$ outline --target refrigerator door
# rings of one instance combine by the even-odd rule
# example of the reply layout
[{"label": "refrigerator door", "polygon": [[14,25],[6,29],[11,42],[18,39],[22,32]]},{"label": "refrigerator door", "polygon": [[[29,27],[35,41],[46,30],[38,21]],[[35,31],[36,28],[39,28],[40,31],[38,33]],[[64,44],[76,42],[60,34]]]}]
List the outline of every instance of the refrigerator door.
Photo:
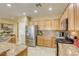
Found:
[{"label": "refrigerator door", "polygon": [[36,42],[37,30],[37,26],[33,26],[33,25],[29,27],[28,28],[28,37],[27,42],[26,42],[28,46],[36,46]]}]

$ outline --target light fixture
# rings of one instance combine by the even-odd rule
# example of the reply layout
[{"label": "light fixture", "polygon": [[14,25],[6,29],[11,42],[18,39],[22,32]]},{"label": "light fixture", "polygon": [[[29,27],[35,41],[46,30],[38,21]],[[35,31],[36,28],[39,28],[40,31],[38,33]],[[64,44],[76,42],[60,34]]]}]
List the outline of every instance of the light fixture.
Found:
[{"label": "light fixture", "polygon": [[39,10],[34,10],[34,13],[37,13],[38,11]]},{"label": "light fixture", "polygon": [[13,5],[9,4],[5,4],[9,7],[11,7]]},{"label": "light fixture", "polygon": [[52,8],[51,7],[47,10],[52,11]]},{"label": "light fixture", "polygon": [[25,11],[24,13],[23,11],[23,15],[26,15]]}]

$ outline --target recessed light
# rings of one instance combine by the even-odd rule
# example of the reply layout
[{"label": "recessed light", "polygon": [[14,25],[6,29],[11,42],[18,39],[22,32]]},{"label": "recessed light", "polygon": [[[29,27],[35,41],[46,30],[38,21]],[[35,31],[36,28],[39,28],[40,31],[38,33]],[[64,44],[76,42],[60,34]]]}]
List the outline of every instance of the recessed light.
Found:
[{"label": "recessed light", "polygon": [[9,4],[5,4],[9,7],[11,7],[13,5]]},{"label": "recessed light", "polygon": [[52,8],[47,9],[50,11],[52,11]]},{"label": "recessed light", "polygon": [[26,15],[25,11],[24,13],[23,11],[23,15]]},{"label": "recessed light", "polygon": [[35,10],[34,9],[34,13],[37,13],[39,11]]}]

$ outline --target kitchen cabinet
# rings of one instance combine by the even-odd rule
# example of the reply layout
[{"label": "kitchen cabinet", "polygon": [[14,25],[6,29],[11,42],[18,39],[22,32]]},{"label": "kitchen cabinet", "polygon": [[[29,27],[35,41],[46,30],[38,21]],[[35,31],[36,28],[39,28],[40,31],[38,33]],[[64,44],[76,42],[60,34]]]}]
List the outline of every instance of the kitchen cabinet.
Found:
[{"label": "kitchen cabinet", "polygon": [[37,36],[37,45],[42,46],[44,45],[44,37],[42,36]]},{"label": "kitchen cabinet", "polygon": [[44,29],[47,30],[52,30],[51,23],[51,21],[47,20],[49,21],[45,21],[44,24]]},{"label": "kitchen cabinet", "polygon": [[59,19],[55,19],[57,20],[50,21],[52,22],[51,25],[52,30],[60,30],[60,28]]},{"label": "kitchen cabinet", "polygon": [[76,10],[75,7],[77,6],[73,6],[76,4],[69,4],[65,11],[64,12],[61,18],[60,22],[60,26],[61,30],[63,30],[62,27],[63,23],[64,25],[63,20],[66,20],[67,17],[68,20],[68,29],[69,31],[73,31],[79,29],[77,28],[78,26],[78,20],[76,20],[76,13],[75,15]]},{"label": "kitchen cabinet", "polygon": [[69,24],[68,22],[69,27],[68,25],[68,30],[75,30],[75,14],[74,10],[75,12],[74,8],[74,4],[70,4],[68,7],[68,20]]},{"label": "kitchen cabinet", "polygon": [[29,25],[38,25],[38,22],[36,21],[31,21],[30,20]]},{"label": "kitchen cabinet", "polygon": [[46,21],[42,20],[44,21],[38,21],[38,29],[41,30],[51,30],[51,21],[47,20],[49,21],[45,20]]},{"label": "kitchen cabinet", "polygon": [[77,4],[74,4],[75,8],[75,30],[79,30],[79,3],[75,3]]},{"label": "kitchen cabinet", "polygon": [[34,25],[38,25],[38,22],[36,21],[33,22]]},{"label": "kitchen cabinet", "polygon": [[56,46],[55,38],[43,36],[38,36],[37,39],[37,45],[45,47],[53,48],[57,47]]},{"label": "kitchen cabinet", "polygon": [[63,25],[64,25],[63,21],[68,18],[68,9],[67,7],[63,14],[60,20],[60,27],[59,25],[60,29],[60,30],[64,30]]},{"label": "kitchen cabinet", "polygon": [[35,21],[31,21],[29,25],[38,25],[38,30],[59,30],[60,29],[59,26],[59,19],[55,20],[45,20]]},{"label": "kitchen cabinet", "polygon": [[51,46],[52,48],[56,48],[56,38],[55,37],[51,37],[52,40],[50,41],[52,41]]},{"label": "kitchen cabinet", "polygon": [[47,38],[47,36],[44,40],[44,46],[47,47],[51,47],[52,43],[52,42],[51,38]]},{"label": "kitchen cabinet", "polygon": [[45,26],[44,21],[38,21],[38,29],[40,30],[44,30],[45,29],[44,24]]}]

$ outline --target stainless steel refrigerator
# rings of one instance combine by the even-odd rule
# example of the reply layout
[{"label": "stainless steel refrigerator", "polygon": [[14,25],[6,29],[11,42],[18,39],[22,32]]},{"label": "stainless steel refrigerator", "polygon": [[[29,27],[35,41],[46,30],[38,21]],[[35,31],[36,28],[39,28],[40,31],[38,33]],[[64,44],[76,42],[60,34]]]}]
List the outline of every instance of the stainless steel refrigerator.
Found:
[{"label": "stainless steel refrigerator", "polygon": [[35,25],[31,25],[33,26],[26,26],[26,44],[27,46],[31,46],[35,47],[36,46],[37,36],[37,26]]}]

